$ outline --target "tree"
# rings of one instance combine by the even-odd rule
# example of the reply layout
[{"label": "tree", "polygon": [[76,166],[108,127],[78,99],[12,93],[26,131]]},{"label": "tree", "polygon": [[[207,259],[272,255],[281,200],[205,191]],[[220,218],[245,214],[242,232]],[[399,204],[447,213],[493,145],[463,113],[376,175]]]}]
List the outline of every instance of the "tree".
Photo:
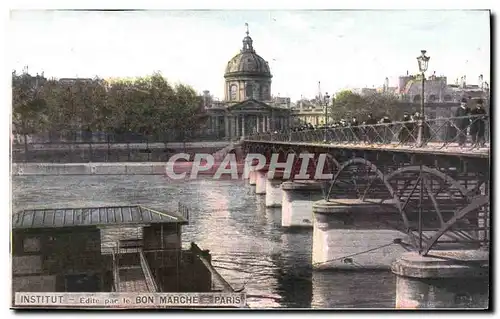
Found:
[{"label": "tree", "polygon": [[337,93],[331,109],[332,115],[335,120],[339,120],[342,118],[347,119],[355,116],[360,120],[367,117],[370,113],[376,118],[380,118],[384,116],[388,116],[393,119],[399,118],[402,114],[399,106],[397,97],[390,95],[378,93],[363,96],[348,90]]},{"label": "tree", "polygon": [[47,105],[43,88],[44,82],[42,77],[37,76],[33,77],[27,73],[22,73],[20,76],[13,72],[12,77],[12,96],[13,118],[13,122],[16,132],[24,135],[26,144],[26,135],[40,131],[48,124],[47,109]]},{"label": "tree", "polygon": [[39,134],[46,131],[59,132],[86,132],[90,134],[103,131],[125,135],[126,140],[131,138],[130,133],[145,136],[166,137],[176,132],[193,131],[200,124],[199,120],[202,109],[202,100],[190,86],[183,84],[178,84],[174,87],[158,71],[147,77],[115,79],[104,80],[99,78],[89,79],[78,79],[63,82],[54,79],[42,81],[27,74],[17,75],[14,71],[13,76],[13,98],[14,112],[13,121],[17,130],[30,134]]},{"label": "tree", "polygon": [[331,111],[332,116],[335,120],[339,120],[342,118],[350,118],[354,116],[359,116],[360,113],[362,113],[365,106],[365,100],[360,95],[349,90],[345,90],[336,94],[334,101],[332,104]]}]

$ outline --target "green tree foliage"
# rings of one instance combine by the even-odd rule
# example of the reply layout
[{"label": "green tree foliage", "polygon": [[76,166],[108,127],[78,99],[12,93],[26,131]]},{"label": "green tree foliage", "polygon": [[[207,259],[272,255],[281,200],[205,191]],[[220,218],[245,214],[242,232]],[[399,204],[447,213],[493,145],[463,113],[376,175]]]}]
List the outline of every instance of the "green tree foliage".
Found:
[{"label": "green tree foliage", "polygon": [[361,120],[367,117],[367,115],[371,113],[374,117],[379,118],[384,116],[388,116],[393,119],[397,119],[402,116],[401,108],[398,103],[397,97],[388,94],[376,93],[364,96],[362,96],[349,90],[345,90],[337,93],[333,101],[331,109],[332,118],[336,121],[342,118],[348,119],[349,118],[356,117]]},{"label": "green tree foliage", "polygon": [[116,79],[104,80],[99,78],[89,79],[80,79],[73,81],[63,81],[52,79],[46,79],[40,76],[34,77],[26,73],[18,75],[14,72],[12,78],[13,121],[17,133],[29,134],[70,131],[105,132],[122,134],[129,133],[160,137],[168,136],[172,131],[187,131],[196,129],[199,125],[199,116],[201,112],[201,99],[191,87],[183,84],[171,85],[158,71],[150,76],[128,79]]},{"label": "green tree foliage", "polygon": [[13,117],[12,115],[13,124],[18,132],[21,134],[30,134],[42,129],[49,123],[47,104],[43,80],[39,77],[32,77],[25,74],[18,75],[14,71],[12,74],[12,84],[13,88],[12,92],[13,108]]}]

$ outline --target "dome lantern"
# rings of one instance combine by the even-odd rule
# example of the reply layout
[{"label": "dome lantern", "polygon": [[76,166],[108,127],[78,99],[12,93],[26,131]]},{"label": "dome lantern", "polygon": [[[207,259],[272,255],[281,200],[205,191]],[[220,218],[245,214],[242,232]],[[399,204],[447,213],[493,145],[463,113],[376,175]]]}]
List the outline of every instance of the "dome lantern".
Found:
[{"label": "dome lantern", "polygon": [[253,48],[253,41],[249,35],[249,27],[248,23],[245,23],[246,29],[246,36],[243,40],[243,47],[241,51],[242,52],[255,52]]}]

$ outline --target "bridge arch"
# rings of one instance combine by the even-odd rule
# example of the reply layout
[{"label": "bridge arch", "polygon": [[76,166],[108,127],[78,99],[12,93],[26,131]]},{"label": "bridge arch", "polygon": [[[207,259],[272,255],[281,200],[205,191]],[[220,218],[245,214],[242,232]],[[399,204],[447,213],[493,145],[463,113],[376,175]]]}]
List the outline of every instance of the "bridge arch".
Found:
[{"label": "bridge arch", "polygon": [[[341,166],[339,162],[332,155],[328,153],[320,153],[320,155],[325,154],[326,158],[325,164],[332,166],[328,168],[330,168],[333,174],[334,170],[338,170]],[[319,160],[319,156],[314,156],[314,157],[310,163],[312,166],[315,172],[316,172],[318,166]],[[301,161],[297,160],[295,164],[296,165],[301,165]],[[307,151],[304,151],[300,153],[313,154],[315,154]],[[300,170],[300,166],[299,166],[297,171]]]},{"label": "bridge arch", "polygon": [[[347,169],[353,166],[361,166],[368,167],[370,172],[374,175],[368,176],[367,187],[363,193],[360,199],[364,200],[368,191],[374,184],[374,180],[379,180],[384,186],[386,190],[389,194],[388,198],[382,198],[380,204],[383,204],[387,199],[392,198],[394,204],[399,211],[406,229],[410,227],[408,219],[404,211],[399,198],[395,192],[391,184],[387,180],[384,175],[374,164],[367,160],[363,158],[354,158],[344,162],[342,164],[333,178],[331,182],[330,187],[325,197],[327,201],[331,198],[334,188],[340,180],[341,173],[347,172]],[[361,193],[357,191],[358,195]],[[359,185],[355,185],[356,188]]]},{"label": "bridge arch", "polygon": [[[407,178],[412,176],[415,183],[409,195],[405,193],[412,183],[399,188],[401,200],[406,195],[404,207],[407,216],[412,214],[406,207],[408,202],[419,202],[414,209],[426,209],[423,224],[435,229],[432,236],[423,238],[423,249],[422,254],[427,254],[429,250],[435,246],[444,235],[454,240],[472,244],[479,241],[478,233],[474,229],[479,227],[479,210],[489,203],[489,197],[485,195],[478,195],[474,190],[469,190],[453,178],[437,169],[424,166],[407,166],[390,173],[385,177],[390,184],[398,183],[398,178],[403,176]],[[485,223],[489,213],[488,208],[485,208],[483,220],[481,222]],[[422,195],[413,196],[417,188]],[[415,221],[416,212],[412,213]],[[451,240],[447,239],[441,242],[448,242]],[[482,183],[478,182],[478,188]],[[454,208],[458,205],[458,209]]]},{"label": "bridge arch", "polygon": [[[430,238],[426,241],[426,245],[423,249],[421,253],[425,255],[437,244],[439,239],[457,223],[468,215],[474,213],[480,209],[485,206],[489,206],[489,197],[484,195],[475,197],[467,206],[462,208],[455,211],[453,217],[449,220]],[[483,228],[487,228],[486,224]],[[488,236],[486,232],[484,236]],[[485,237],[485,241],[489,240]]]}]

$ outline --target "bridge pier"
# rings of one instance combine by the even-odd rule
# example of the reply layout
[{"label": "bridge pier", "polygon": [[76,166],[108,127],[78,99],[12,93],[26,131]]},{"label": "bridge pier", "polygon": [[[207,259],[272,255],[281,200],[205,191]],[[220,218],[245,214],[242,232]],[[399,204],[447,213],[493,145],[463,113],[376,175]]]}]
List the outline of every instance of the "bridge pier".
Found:
[{"label": "bridge pier", "polygon": [[313,227],[313,203],[322,199],[323,197],[321,182],[315,181],[304,180],[302,181],[286,181],[281,184],[282,194],[282,227]]},{"label": "bridge pier", "polygon": [[379,200],[367,199],[363,201],[356,199],[338,199],[329,201],[321,200],[313,203],[313,247],[312,260],[314,269],[390,269],[392,263],[407,250],[408,235],[390,226],[400,223],[401,216],[390,200],[381,205]]},{"label": "bridge pier", "polygon": [[392,272],[397,275],[396,288],[396,308],[487,308],[489,297],[489,256],[488,251],[474,250],[434,250],[429,252],[427,256],[422,256],[415,252],[404,253],[392,266]]},{"label": "bridge pier", "polygon": [[250,171],[249,174],[249,184],[252,185],[256,185],[256,175],[257,175],[255,171]]},{"label": "bridge pier", "polygon": [[256,194],[261,195],[267,194],[266,193],[267,174],[267,170],[262,169],[262,170],[255,171],[256,187],[256,191],[255,189]]},{"label": "bridge pier", "polygon": [[266,188],[265,193],[266,197],[265,199],[266,207],[282,207],[282,194],[281,185],[283,181],[283,175],[279,172],[275,172],[273,178],[271,178],[266,174],[267,179],[266,180]]}]

